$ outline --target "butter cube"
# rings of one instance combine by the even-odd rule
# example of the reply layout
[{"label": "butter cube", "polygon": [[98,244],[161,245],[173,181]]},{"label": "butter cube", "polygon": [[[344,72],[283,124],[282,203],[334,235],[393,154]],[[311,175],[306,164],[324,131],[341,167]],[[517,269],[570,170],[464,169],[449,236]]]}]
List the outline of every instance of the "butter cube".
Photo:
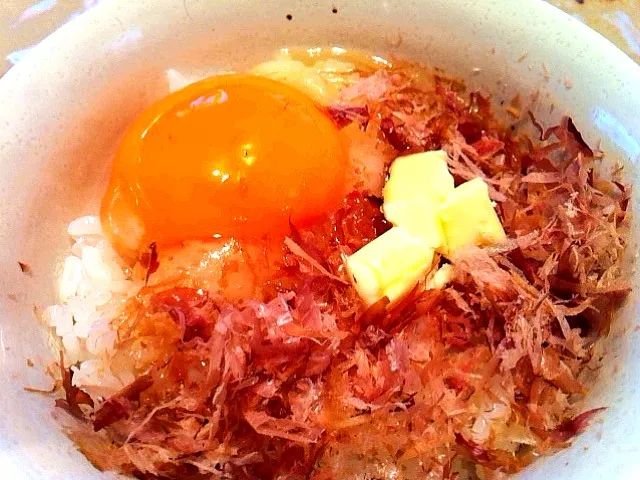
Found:
[{"label": "butter cube", "polygon": [[438,269],[429,276],[426,280],[425,286],[425,290],[443,289],[453,280],[455,276],[455,272],[453,266],[450,264],[444,264]]},{"label": "butter cube", "polygon": [[458,186],[449,196],[446,202],[442,205],[439,213],[446,238],[448,256],[453,255],[457,249],[467,245],[475,245],[479,246],[495,244],[505,240],[506,236],[489,196],[488,187],[482,178],[476,178]]},{"label": "butter cube", "polygon": [[454,180],[447,167],[447,153],[441,150],[420,153],[397,158],[391,166],[388,180],[383,191],[384,203],[392,203],[397,201],[416,200],[416,199],[429,201],[436,204],[440,204],[444,202],[454,189]]},{"label": "butter cube", "polygon": [[346,267],[350,275],[354,286],[365,303],[370,306],[387,295],[392,305],[396,303],[412,290],[420,280],[432,268],[434,250],[427,245],[418,237],[412,236],[408,231],[401,227],[394,227],[363,247],[352,255],[345,258]]},{"label": "butter cube", "polygon": [[435,250],[443,247],[446,243],[446,239],[439,214],[439,205],[427,200],[415,199],[417,200],[399,200],[383,204],[383,211],[387,220],[396,226],[400,226],[407,230],[410,234],[421,238],[427,246]]}]

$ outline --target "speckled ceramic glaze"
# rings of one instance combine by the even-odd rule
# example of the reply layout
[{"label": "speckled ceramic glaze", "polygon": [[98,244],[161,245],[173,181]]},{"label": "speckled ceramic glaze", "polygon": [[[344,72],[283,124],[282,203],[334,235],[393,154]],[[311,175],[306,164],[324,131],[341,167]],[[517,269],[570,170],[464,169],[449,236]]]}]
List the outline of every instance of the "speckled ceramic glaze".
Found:
[{"label": "speckled ceramic glaze", "polygon": [[[71,445],[52,418],[52,398],[24,391],[24,385],[49,387],[42,368],[53,359],[47,333],[34,316],[34,306],[42,307],[54,300],[54,274],[68,243],[64,229],[69,219],[96,211],[113,149],[125,126],[139,110],[166,91],[163,73],[168,66],[183,69],[238,69],[264,59],[279,47],[329,45],[366,49],[381,55],[401,54],[439,67],[500,98],[511,98],[515,92],[540,91],[538,115],[549,122],[568,112],[590,142],[601,140],[604,151],[635,164],[640,158],[640,68],[602,37],[550,5],[536,0],[351,1],[345,0],[306,2],[184,0],[105,1],[48,38],[0,81],[0,246],[0,420],[0,479],[68,480],[104,478]],[[601,419],[569,449],[540,461],[521,475],[527,479],[631,479],[640,476],[640,429],[634,428],[640,415],[640,333],[636,330],[639,289],[625,307],[609,340],[610,360],[589,403],[609,407]],[[31,264],[32,275],[21,273],[18,260]]]}]

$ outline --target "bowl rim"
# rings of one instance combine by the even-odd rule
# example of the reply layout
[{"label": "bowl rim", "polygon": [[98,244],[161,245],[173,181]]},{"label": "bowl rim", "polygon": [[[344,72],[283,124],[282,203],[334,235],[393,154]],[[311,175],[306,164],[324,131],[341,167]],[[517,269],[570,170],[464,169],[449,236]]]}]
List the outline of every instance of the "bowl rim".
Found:
[{"label": "bowl rim", "polygon": [[[46,37],[29,51],[18,64],[11,67],[0,79],[0,96],[4,85],[12,82],[15,76],[19,75],[23,72],[34,68],[51,57],[52,53],[59,54],[65,49],[59,46],[65,43],[70,44],[79,30],[84,30],[83,35],[97,37],[101,34],[99,28],[86,28],[89,23],[111,18],[118,19],[118,10],[122,8],[122,3],[117,0],[103,0],[94,7],[74,17]],[[523,10],[530,9],[533,16],[540,15],[558,19],[567,22],[571,29],[575,29],[580,36],[584,36],[584,43],[595,43],[600,50],[612,59],[612,63],[619,64],[621,70],[626,71],[628,75],[640,80],[640,65],[611,41],[603,35],[575,17],[546,1],[534,0],[518,0],[519,5]],[[252,0],[220,0],[220,3],[226,3],[230,6],[237,6],[244,3],[250,5]],[[144,9],[144,1],[127,3],[127,9]],[[487,3],[507,6],[511,0],[483,0]],[[462,4],[465,0],[434,0],[438,2],[443,2],[453,4]],[[187,0],[183,0],[183,5],[187,10]],[[202,0],[195,0],[204,3]],[[351,0],[342,0],[348,2]]]}]

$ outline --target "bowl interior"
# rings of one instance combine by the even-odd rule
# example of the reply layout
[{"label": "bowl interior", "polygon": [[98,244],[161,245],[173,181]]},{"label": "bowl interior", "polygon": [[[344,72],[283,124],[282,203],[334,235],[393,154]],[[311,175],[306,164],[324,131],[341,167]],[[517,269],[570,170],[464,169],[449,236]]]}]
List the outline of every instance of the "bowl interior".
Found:
[{"label": "bowl interior", "polygon": [[[511,99],[518,91],[524,97],[537,90],[536,116],[549,123],[568,113],[590,143],[601,142],[604,151],[631,164],[630,175],[635,180],[634,164],[640,157],[640,105],[636,90],[640,82],[640,68],[600,36],[544,2],[534,0],[450,1],[359,1],[275,2],[184,0],[143,0],[136,2],[105,2],[54,34],[0,81],[0,170],[4,179],[0,184],[0,235],[2,276],[0,282],[0,464],[10,479],[87,479],[102,478],[73,447],[52,418],[52,399],[23,390],[24,385],[48,388],[52,382],[41,371],[53,358],[51,339],[34,314],[54,300],[55,275],[68,244],[65,227],[72,218],[96,212],[114,148],[125,127],[137,112],[167,90],[164,72],[169,66],[186,72],[242,69],[269,57],[282,46],[336,46],[361,49],[384,56],[392,54],[413,58],[465,79],[470,87],[492,93],[496,101]],[[607,342],[608,357],[591,400],[593,406],[609,406],[600,424],[594,426],[569,449],[534,465],[521,478],[595,479],[599,477],[630,478],[640,462],[640,434],[628,420],[640,415],[640,342],[635,328],[638,302],[636,293],[624,308]],[[28,276],[19,269],[18,261],[28,263],[33,271]]]}]

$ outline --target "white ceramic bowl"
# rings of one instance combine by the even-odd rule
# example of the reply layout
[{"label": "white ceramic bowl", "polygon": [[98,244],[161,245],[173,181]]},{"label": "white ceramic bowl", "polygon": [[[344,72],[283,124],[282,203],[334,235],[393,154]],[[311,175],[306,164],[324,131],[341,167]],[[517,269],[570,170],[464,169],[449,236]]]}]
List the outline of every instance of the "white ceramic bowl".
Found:
[{"label": "white ceramic bowl", "polygon": [[[497,100],[538,88],[542,96],[538,115],[549,122],[568,112],[591,143],[601,139],[604,150],[633,164],[640,159],[640,68],[601,36],[540,0],[369,0],[318,0],[312,2],[177,0],[106,1],[49,37],[32,54],[0,80],[0,374],[0,478],[50,480],[102,478],[74,448],[51,418],[52,399],[23,391],[24,385],[47,385],[41,367],[53,359],[46,331],[39,325],[32,308],[53,302],[55,268],[68,244],[64,229],[69,219],[96,211],[113,149],[124,127],[140,109],[166,91],[163,69],[240,69],[270,56],[278,47],[332,45],[360,48],[384,55],[391,52],[415,58],[467,79],[469,85],[493,92]],[[569,449],[535,464],[521,476],[527,479],[556,478],[568,479],[637,478],[640,467],[640,431],[634,424],[640,416],[640,338],[636,326],[638,288],[611,333],[609,360],[590,402],[595,406],[609,406],[600,423],[593,426]],[[23,274],[16,263],[20,260],[32,264],[33,276]],[[27,367],[27,357],[35,361],[36,367]],[[574,84],[567,90],[566,78]]]}]

